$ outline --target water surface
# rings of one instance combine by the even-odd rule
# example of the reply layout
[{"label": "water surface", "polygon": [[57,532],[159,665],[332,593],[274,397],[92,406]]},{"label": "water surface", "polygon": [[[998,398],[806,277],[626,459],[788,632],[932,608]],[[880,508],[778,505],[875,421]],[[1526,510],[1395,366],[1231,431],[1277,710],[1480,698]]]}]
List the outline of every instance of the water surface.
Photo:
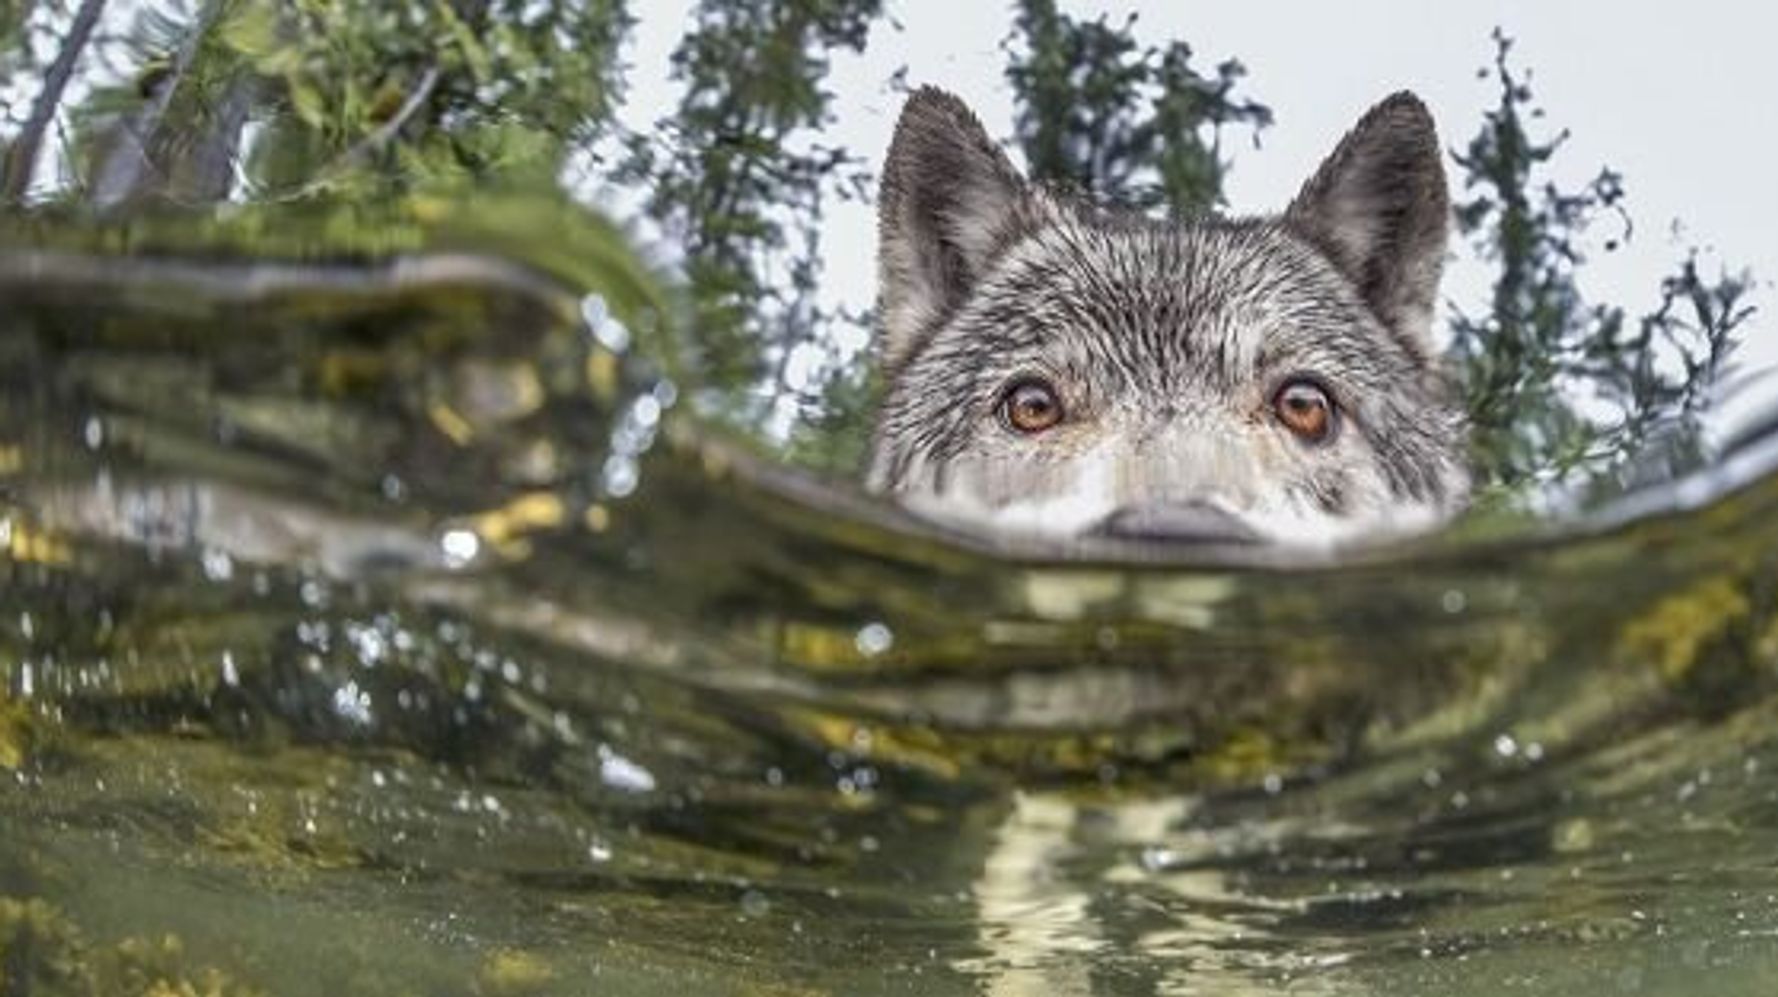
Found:
[{"label": "water surface", "polygon": [[1778,992],[1778,483],[1757,440],[1724,471],[1571,526],[1366,551],[1340,561],[1104,549],[1051,550],[946,534],[776,465],[697,421],[647,274],[574,217],[513,205],[349,230],[295,218],[239,238],[146,225],[95,233],[43,225],[7,235],[0,271],[0,993],[551,994],[1565,994]]}]

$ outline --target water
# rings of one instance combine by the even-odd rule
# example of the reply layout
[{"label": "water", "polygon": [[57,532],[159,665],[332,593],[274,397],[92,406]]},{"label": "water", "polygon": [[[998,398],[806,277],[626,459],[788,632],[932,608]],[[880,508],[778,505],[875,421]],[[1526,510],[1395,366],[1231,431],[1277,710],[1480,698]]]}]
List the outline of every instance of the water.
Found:
[{"label": "water", "polygon": [[646,280],[589,225],[536,206],[496,205],[481,213],[351,228],[313,217],[230,230],[15,231],[0,267],[0,994],[443,994],[1771,994],[1778,986],[1778,485],[1757,442],[1722,479],[1644,498],[1615,518],[1503,537],[1442,538],[1321,563],[1272,554],[1241,562],[1112,549],[1049,551],[944,534],[767,462],[693,418]]}]

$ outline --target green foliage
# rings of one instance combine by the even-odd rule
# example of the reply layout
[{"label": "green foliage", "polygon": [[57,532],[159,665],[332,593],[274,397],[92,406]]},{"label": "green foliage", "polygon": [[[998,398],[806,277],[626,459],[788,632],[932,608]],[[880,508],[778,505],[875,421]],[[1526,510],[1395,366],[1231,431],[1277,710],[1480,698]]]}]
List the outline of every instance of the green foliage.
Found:
[{"label": "green foliage", "polygon": [[1270,109],[1234,92],[1245,71],[1239,61],[1225,60],[1208,77],[1192,66],[1192,48],[1178,40],[1161,47],[1142,47],[1135,37],[1135,16],[1116,26],[1103,16],[1093,21],[1080,21],[1059,12],[1053,0],[1020,0],[1015,6],[1015,29],[1004,46],[1010,59],[1006,73],[1017,101],[1015,133],[1034,178],[1089,193],[1101,199],[1143,208],[1163,206],[1176,215],[1200,214],[1222,204],[1221,181],[1228,164],[1221,154],[1221,129],[1232,124],[1260,130],[1272,122]]},{"label": "green foliage", "polygon": [[794,425],[786,451],[787,458],[799,466],[840,477],[854,477],[863,468],[871,431],[870,414],[880,395],[881,387],[879,372],[872,367],[861,365],[853,371],[840,371],[826,381],[817,404],[811,407],[811,413]]},{"label": "green foliage", "polygon": [[[630,25],[622,0],[439,0],[393,4],[377,0],[174,0],[141,5],[121,48],[129,69],[118,82],[100,81],[71,113],[75,123],[75,182],[61,194],[109,211],[145,204],[202,207],[235,194],[257,201],[320,197],[364,200],[418,190],[554,189],[569,158],[593,147],[622,94],[618,49]],[[246,141],[249,121],[258,126],[253,141]]]},{"label": "green foliage", "polygon": [[1510,40],[1497,32],[1493,75],[1500,87],[1499,101],[1458,161],[1469,196],[1456,210],[1460,230],[1495,271],[1490,310],[1480,316],[1456,315],[1450,353],[1462,376],[1472,429],[1476,469],[1486,500],[1511,506],[1536,495],[1546,485],[1584,485],[1596,495],[1657,474],[1663,477],[1694,467],[1702,458],[1699,417],[1728,366],[1737,327],[1747,318],[1745,276],[1703,280],[1692,257],[1662,285],[1660,306],[1634,321],[1621,306],[1587,304],[1578,282],[1585,260],[1579,242],[1601,216],[1620,218],[1629,234],[1621,177],[1605,169],[1580,190],[1564,190],[1540,176],[1567,136],[1534,138],[1527,123],[1538,116],[1529,85],[1509,67]]},{"label": "green foliage", "polygon": [[535,189],[553,184],[570,156],[593,146],[621,97],[620,46],[632,23],[622,0],[431,0],[425,3],[388,3],[371,0],[256,0],[230,35],[231,43],[276,85],[275,134],[255,149],[254,178],[268,190],[394,186],[438,190],[497,186]]},{"label": "green foliage", "polygon": [[35,5],[28,0],[0,0],[0,47],[8,48],[17,43],[17,36],[22,33]]}]

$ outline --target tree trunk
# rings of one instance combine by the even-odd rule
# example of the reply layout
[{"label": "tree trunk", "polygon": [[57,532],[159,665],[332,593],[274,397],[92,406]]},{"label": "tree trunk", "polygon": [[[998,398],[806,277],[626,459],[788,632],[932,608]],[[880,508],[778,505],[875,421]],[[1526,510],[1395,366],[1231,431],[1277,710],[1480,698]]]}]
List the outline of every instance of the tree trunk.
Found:
[{"label": "tree trunk", "polygon": [[33,103],[31,111],[6,157],[4,177],[0,182],[0,200],[7,204],[20,204],[28,192],[43,141],[80,57],[89,41],[104,9],[104,0],[83,0],[56,57],[45,73],[42,87]]}]

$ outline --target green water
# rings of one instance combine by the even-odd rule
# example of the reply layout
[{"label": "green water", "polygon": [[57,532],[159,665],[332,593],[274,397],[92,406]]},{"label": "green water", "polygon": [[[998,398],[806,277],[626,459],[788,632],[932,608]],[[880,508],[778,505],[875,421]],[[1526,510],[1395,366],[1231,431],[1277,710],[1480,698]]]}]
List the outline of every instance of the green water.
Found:
[{"label": "green water", "polygon": [[1324,562],[1191,563],[1179,553],[1014,549],[909,523],[837,484],[800,479],[694,420],[686,381],[650,334],[653,299],[625,262],[573,254],[573,232],[511,244],[468,226],[387,227],[379,245],[292,225],[260,240],[262,257],[147,228],[76,238],[52,228],[12,233],[0,269],[0,994],[1769,994],[1778,991],[1778,488],[1752,447],[1731,481],[1643,501],[1641,514],[1506,537],[1436,540]]}]

